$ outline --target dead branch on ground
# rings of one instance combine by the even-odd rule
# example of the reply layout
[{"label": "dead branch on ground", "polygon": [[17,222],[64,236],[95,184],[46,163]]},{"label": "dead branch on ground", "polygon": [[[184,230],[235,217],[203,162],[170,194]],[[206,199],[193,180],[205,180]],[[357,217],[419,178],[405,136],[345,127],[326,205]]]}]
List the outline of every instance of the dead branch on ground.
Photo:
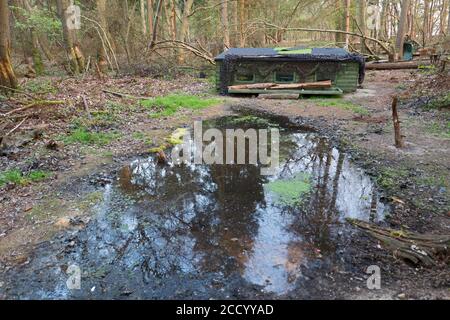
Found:
[{"label": "dead branch on ground", "polygon": [[58,105],[66,103],[63,101],[42,100],[38,101],[34,101],[23,107],[11,110],[11,111],[1,114],[0,115],[1,117],[5,117],[5,118],[15,113],[21,112],[32,108],[53,105]]},{"label": "dead branch on ground", "polygon": [[353,219],[347,219],[348,222],[354,226],[366,232],[370,235],[379,240],[385,245],[387,249],[393,251],[395,257],[408,260],[415,264],[421,263],[428,267],[436,264],[436,256],[440,254],[448,254],[450,243],[450,235],[419,234],[400,230],[396,230],[385,228],[359,220]]}]

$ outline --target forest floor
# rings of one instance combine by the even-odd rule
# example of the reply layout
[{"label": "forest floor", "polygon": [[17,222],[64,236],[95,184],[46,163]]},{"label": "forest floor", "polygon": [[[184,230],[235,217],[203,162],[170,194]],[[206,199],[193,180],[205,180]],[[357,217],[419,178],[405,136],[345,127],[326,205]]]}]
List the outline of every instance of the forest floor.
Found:
[{"label": "forest floor", "polygon": [[[423,108],[424,103],[432,103],[421,98],[437,92],[450,92],[449,78],[408,71],[375,71],[367,73],[363,88],[340,99],[313,98],[296,100],[285,99],[237,98],[216,96],[209,81],[185,76],[173,80],[153,79],[130,76],[100,80],[92,77],[78,78],[59,78],[43,77],[22,83],[25,92],[15,94],[13,99],[0,100],[0,111],[4,113],[23,104],[24,100],[62,100],[62,104],[26,110],[27,117],[3,122],[0,129],[7,133],[24,119],[23,124],[1,142],[0,170],[3,174],[3,183],[0,179],[0,298],[16,298],[14,285],[3,279],[2,274],[12,273],[20,277],[20,269],[33,264],[36,248],[61,237],[73,237],[73,233],[89,224],[92,209],[99,201],[95,186],[108,184],[115,179],[115,173],[131,160],[151,155],[151,149],[160,146],[175,129],[192,125],[195,119],[209,119],[232,114],[252,114],[267,117],[284,117],[293,123],[310,128],[329,139],[348,154],[378,185],[391,209],[387,222],[390,227],[423,233],[450,234],[450,109]],[[411,299],[450,299],[450,271],[448,257],[432,267],[413,266],[395,258],[390,251],[383,249],[378,242],[360,232],[351,241],[357,250],[352,259],[354,266],[353,272],[329,271],[320,282],[320,288],[310,288],[306,296],[299,287],[282,298]],[[215,106],[197,110],[181,109],[173,115],[165,116],[155,115],[155,111],[141,104],[136,97],[156,97],[174,93],[200,95],[218,100]],[[394,95],[400,96],[400,115],[406,146],[401,150],[393,146],[393,127],[391,117],[391,102]],[[365,289],[365,268],[370,265],[382,265],[382,289],[375,291]],[[249,293],[244,297],[263,298],[267,296]],[[312,278],[324,276],[316,273]],[[117,92],[127,95],[118,97]]]}]

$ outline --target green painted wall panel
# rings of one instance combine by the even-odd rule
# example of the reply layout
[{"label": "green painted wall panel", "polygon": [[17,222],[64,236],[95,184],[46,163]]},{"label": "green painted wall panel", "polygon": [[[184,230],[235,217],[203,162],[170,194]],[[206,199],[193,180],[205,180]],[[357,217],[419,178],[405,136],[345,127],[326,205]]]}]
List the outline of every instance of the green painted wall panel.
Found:
[{"label": "green painted wall panel", "polygon": [[[341,89],[346,93],[356,91],[358,85],[359,73],[359,64],[355,62],[346,62],[340,64],[339,71],[335,74],[335,78],[331,77],[332,79],[333,85]],[[237,84],[252,83],[275,82],[275,70],[264,77],[257,72],[254,73],[254,82],[243,82],[233,81],[233,85]],[[262,62],[253,62],[250,66],[258,68],[260,66],[273,68],[274,63]],[[220,90],[220,62],[218,62],[216,66],[216,86],[217,90]],[[305,82],[312,82],[317,81],[317,73],[310,75],[305,78]],[[285,63],[280,64],[280,68],[289,69],[289,65]],[[296,71],[294,82],[299,82],[299,76]],[[293,69],[298,68],[300,63],[293,63]]]}]

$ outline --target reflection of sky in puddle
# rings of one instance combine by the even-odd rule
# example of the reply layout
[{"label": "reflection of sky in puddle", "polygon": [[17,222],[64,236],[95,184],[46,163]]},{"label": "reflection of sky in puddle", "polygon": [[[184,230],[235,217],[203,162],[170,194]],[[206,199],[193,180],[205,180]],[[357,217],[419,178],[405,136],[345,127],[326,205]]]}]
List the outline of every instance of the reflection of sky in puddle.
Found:
[{"label": "reflection of sky in puddle", "polygon": [[[282,163],[276,176],[270,178],[271,181],[290,178],[301,172],[310,173],[313,181],[312,188],[319,188],[325,184],[326,191],[333,200],[339,215],[338,220],[342,222],[345,218],[355,218],[367,220],[371,212],[373,197],[375,197],[375,208],[376,216],[380,217],[384,211],[384,205],[376,199],[371,181],[362,171],[354,166],[335,148],[329,148],[326,152],[324,159],[317,157],[311,157],[311,150],[317,148],[317,142],[310,140],[308,135],[302,134],[294,134],[290,137],[298,147],[287,162]],[[293,222],[293,217],[277,205],[270,191],[265,190],[266,208],[257,208],[259,226],[244,274],[245,278],[254,283],[265,286],[265,290],[281,294],[285,293],[294,287],[295,282],[300,276],[300,265],[306,264],[307,260],[303,253],[301,236],[296,236],[289,232],[289,228]]]}]

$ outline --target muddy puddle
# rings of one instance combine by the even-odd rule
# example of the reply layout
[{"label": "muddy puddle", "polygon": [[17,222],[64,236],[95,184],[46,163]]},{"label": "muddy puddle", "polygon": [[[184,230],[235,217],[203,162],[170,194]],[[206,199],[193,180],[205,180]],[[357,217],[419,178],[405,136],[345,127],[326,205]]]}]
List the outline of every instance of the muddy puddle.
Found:
[{"label": "muddy puddle", "polygon": [[[93,210],[91,220],[83,230],[65,232],[35,249],[28,264],[10,269],[0,275],[0,294],[7,298],[31,298],[58,299],[85,298],[210,299],[282,297],[294,291],[307,293],[309,287],[320,286],[321,277],[331,270],[351,271],[354,267],[351,262],[352,249],[349,240],[355,232],[344,221],[348,217],[366,220],[382,220],[387,208],[380,202],[371,180],[346,155],[335,148],[324,138],[314,133],[281,128],[280,166],[274,175],[263,176],[259,167],[252,165],[200,165],[164,166],[157,164],[154,158],[137,159],[119,171],[112,183],[100,188],[104,199]],[[67,283],[76,285],[77,270],[80,270],[81,290],[69,289]]]}]

